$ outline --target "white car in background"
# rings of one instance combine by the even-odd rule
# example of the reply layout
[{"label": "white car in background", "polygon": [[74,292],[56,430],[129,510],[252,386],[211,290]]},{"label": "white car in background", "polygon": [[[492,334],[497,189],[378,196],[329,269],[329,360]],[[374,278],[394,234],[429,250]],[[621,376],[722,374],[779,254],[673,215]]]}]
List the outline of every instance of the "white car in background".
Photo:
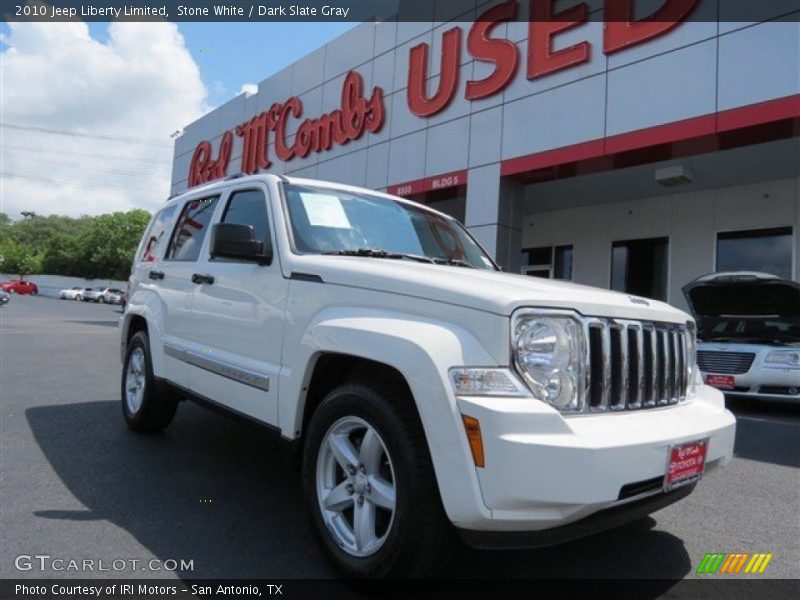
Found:
[{"label": "white car in background", "polygon": [[66,289],[61,290],[59,294],[59,298],[63,300],[80,300],[83,292],[91,290],[91,288],[79,286],[74,286],[74,287]]},{"label": "white car in background", "polygon": [[731,272],[706,275],[695,280],[682,289],[696,318],[698,326],[697,361],[705,382],[732,396],[746,396],[768,400],[800,403],[800,284],[770,274],[751,272]]},{"label": "white car in background", "polygon": [[111,288],[96,287],[98,288],[86,288],[82,293],[80,299],[87,302],[101,302],[100,298]]},{"label": "white car in background", "polygon": [[118,305],[123,304],[124,300],[123,300],[125,292],[123,290],[116,288],[106,288],[97,298],[97,302],[104,303],[113,304]]}]

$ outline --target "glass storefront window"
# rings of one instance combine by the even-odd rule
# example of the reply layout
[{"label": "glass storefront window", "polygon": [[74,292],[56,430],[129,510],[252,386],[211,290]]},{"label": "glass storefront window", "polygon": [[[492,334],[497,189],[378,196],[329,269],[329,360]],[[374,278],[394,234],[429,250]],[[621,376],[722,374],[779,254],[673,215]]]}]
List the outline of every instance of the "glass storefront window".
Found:
[{"label": "glass storefront window", "polygon": [[521,264],[521,272],[526,275],[544,278],[550,278],[571,281],[573,268],[573,245],[563,245],[561,246],[550,246],[529,248],[522,251]]},{"label": "glass storefront window", "polygon": [[792,251],[793,233],[791,227],[719,233],[717,237],[717,257],[716,272],[733,271],[753,271],[773,274],[788,279],[792,279]]},{"label": "glass storefront window", "polygon": [[639,296],[661,300],[666,300],[667,292],[668,252],[668,238],[655,238],[614,242],[612,248],[612,260],[611,289]]}]

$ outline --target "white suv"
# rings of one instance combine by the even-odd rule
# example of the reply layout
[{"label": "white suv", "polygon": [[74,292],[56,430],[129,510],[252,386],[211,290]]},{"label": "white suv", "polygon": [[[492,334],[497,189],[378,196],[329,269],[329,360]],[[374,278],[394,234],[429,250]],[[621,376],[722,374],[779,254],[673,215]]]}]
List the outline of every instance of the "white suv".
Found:
[{"label": "white suv", "polygon": [[503,273],[457,220],[413,202],[356,187],[271,175],[232,178],[193,189],[168,201],[153,219],[139,247],[131,279],[129,305],[121,321],[122,407],[127,424],[139,431],[158,431],[170,424],[179,399],[191,399],[243,415],[274,430],[302,451],[302,475],[311,519],[329,557],[349,575],[376,577],[421,575],[440,563],[456,535],[478,547],[540,546],[572,539],[642,517],[688,495],[704,473],[731,460],[736,424],[719,391],[703,384],[695,365],[695,322],[686,314],[663,303],[593,288]]}]

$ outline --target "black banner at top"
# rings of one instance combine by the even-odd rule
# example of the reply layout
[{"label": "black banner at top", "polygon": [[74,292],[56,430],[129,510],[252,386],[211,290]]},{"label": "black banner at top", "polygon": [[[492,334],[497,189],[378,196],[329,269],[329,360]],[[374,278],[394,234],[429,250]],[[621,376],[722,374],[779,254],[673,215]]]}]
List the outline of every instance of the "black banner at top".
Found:
[{"label": "black banner at top", "polygon": [[538,15],[548,14],[547,21],[570,21],[574,19],[573,6],[585,5],[588,19],[597,21],[624,20],[731,22],[757,22],[776,19],[800,21],[800,0],[392,0],[101,0],[0,0],[2,19],[6,21],[23,21],[54,22],[75,20],[104,22],[113,21],[236,22],[341,21],[358,22],[396,20],[403,22],[418,22],[477,21],[489,7],[505,2],[518,3],[519,19],[524,21],[532,11],[531,4],[539,5]]}]

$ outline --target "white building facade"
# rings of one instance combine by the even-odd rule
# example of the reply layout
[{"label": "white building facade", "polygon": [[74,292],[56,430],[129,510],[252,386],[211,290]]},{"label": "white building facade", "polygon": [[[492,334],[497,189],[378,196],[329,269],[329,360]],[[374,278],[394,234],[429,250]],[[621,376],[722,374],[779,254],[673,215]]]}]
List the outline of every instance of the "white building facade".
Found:
[{"label": "white building facade", "polygon": [[619,1],[537,0],[533,24],[529,0],[480,1],[460,15],[433,14],[430,21],[363,23],[259,84],[257,94],[240,95],[188,126],[176,141],[172,180],[173,194],[214,178],[263,171],[343,182],[414,198],[459,218],[505,269],[543,277],[555,277],[661,299],[685,308],[680,288],[697,276],[718,270],[761,270],[800,280],[800,0],[765,2],[752,22],[725,21],[723,0],[664,0],[644,4],[671,11],[672,19],[645,24],[609,18]]}]

